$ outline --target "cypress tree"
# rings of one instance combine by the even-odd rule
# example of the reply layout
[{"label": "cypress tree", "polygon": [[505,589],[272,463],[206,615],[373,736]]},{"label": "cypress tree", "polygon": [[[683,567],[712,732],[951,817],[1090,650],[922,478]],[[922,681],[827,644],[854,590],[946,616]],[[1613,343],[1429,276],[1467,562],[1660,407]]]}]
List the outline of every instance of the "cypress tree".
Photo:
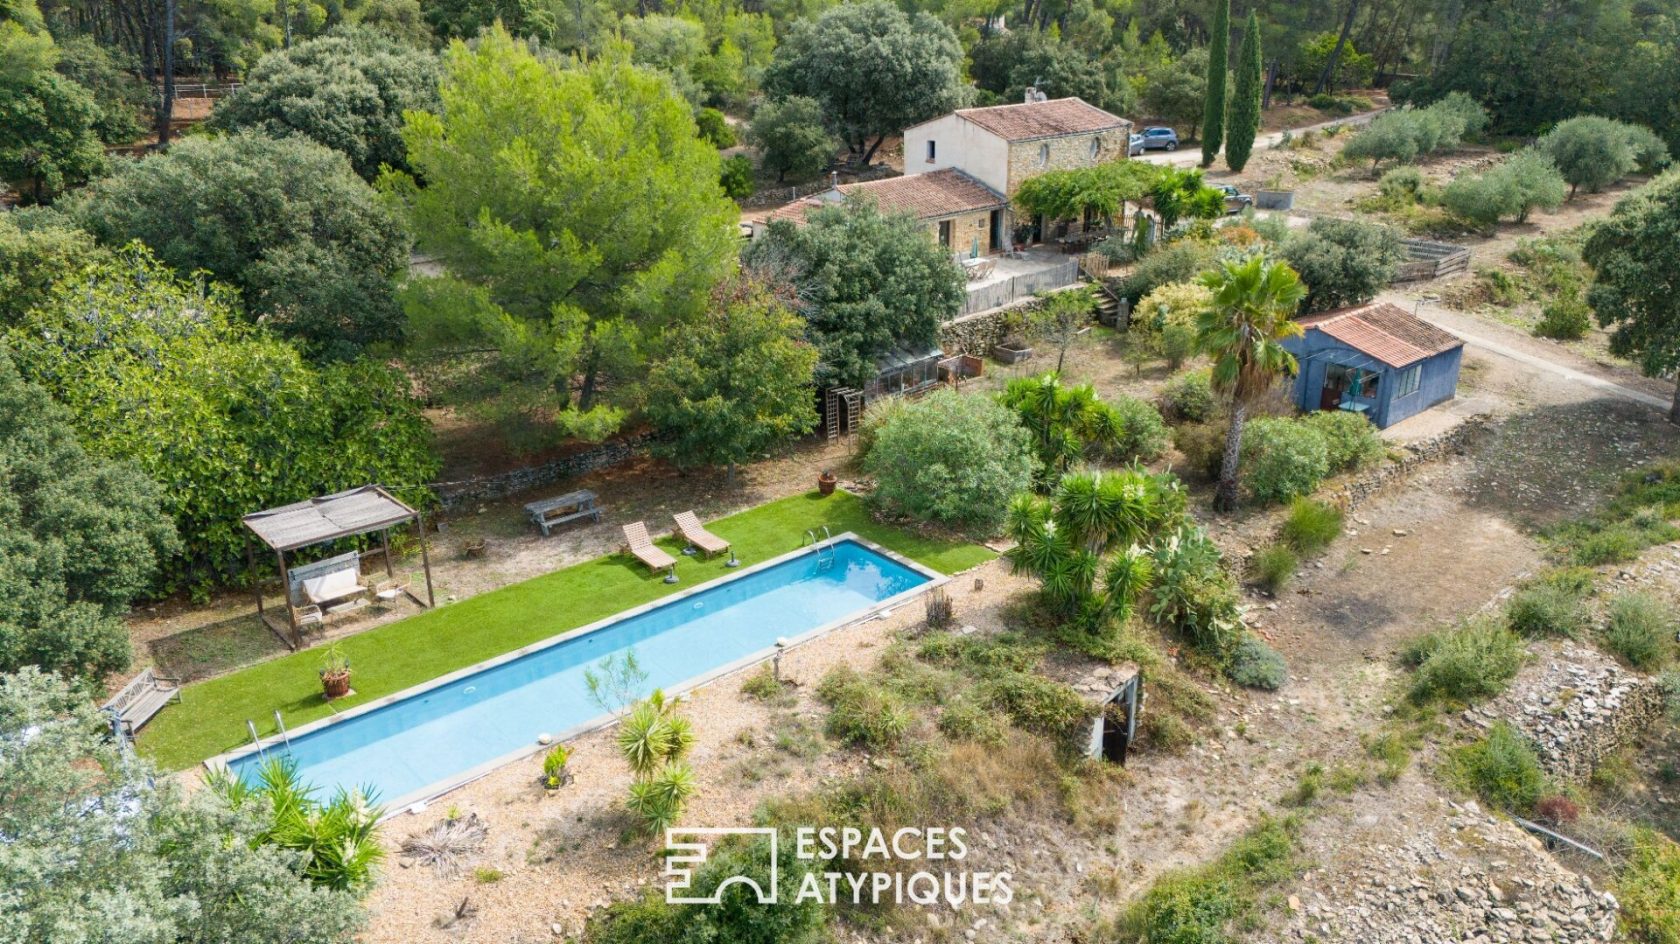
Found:
[{"label": "cypress tree", "polygon": [[1243,170],[1252,152],[1255,139],[1261,123],[1262,57],[1260,29],[1256,13],[1251,11],[1248,17],[1242,44],[1239,50],[1232,96],[1227,123],[1225,147],[1227,163],[1231,170],[1238,172]]},{"label": "cypress tree", "polygon": [[1204,114],[1201,138],[1203,167],[1210,166],[1219,152],[1223,138],[1227,93],[1227,77],[1229,66],[1230,0],[1214,0]]}]

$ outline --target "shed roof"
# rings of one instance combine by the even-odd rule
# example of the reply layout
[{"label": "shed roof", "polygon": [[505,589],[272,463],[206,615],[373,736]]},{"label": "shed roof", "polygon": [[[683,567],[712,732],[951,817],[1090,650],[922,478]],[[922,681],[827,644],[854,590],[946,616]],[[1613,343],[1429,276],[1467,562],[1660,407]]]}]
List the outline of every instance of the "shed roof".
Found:
[{"label": "shed roof", "polygon": [[1391,367],[1404,367],[1434,355],[1463,346],[1462,339],[1421,319],[1397,306],[1387,302],[1373,302],[1365,305],[1324,312],[1296,319],[1306,329],[1315,329]]},{"label": "shed roof", "polygon": [[331,540],[386,528],[414,517],[415,511],[377,485],[367,485],[350,490],[246,515],[241,521],[269,546],[277,551],[286,551]]},{"label": "shed roof", "polygon": [[1006,140],[1014,141],[1081,133],[1088,133],[1130,127],[1130,122],[1075,97],[1068,97],[1053,100],[957,110],[957,115]]},{"label": "shed roof", "polygon": [[846,199],[865,198],[873,200],[883,213],[909,213],[919,219],[931,220],[1008,206],[1008,199],[959,169],[947,168],[931,172],[842,185],[831,190],[796,201],[772,211],[759,218],[765,222],[782,218],[802,223],[810,212]]}]

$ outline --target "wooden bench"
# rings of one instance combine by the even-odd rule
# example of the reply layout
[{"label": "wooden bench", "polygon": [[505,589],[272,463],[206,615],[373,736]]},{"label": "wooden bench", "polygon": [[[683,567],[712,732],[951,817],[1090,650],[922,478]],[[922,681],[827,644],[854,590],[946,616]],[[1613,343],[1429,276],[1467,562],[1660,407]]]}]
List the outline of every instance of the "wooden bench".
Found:
[{"label": "wooden bench", "polygon": [[157,676],[152,668],[148,668],[126,685],[111,699],[103,705],[103,709],[111,714],[118,722],[126,734],[131,737],[169,702],[180,702],[179,679]]},{"label": "wooden bench", "polygon": [[580,490],[562,496],[526,504],[524,508],[529,519],[540,528],[545,537],[549,535],[550,529],[561,524],[587,517],[599,523],[602,511],[598,506],[596,494],[588,490]]}]

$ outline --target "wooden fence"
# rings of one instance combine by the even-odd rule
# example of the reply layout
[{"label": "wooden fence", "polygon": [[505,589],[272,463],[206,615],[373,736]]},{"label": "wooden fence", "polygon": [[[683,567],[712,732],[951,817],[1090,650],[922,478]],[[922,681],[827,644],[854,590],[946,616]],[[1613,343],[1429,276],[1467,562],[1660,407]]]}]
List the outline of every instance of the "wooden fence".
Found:
[{"label": "wooden fence", "polygon": [[1471,252],[1466,248],[1450,244],[1416,239],[1401,240],[1402,247],[1407,254],[1408,260],[1399,266],[1391,281],[1396,283],[1436,278],[1468,270]]},{"label": "wooden fence", "polygon": [[962,315],[966,315],[1010,305],[1044,292],[1064,287],[1078,281],[1080,260],[1075,256],[1044,270],[1021,274],[1000,282],[969,289]]}]

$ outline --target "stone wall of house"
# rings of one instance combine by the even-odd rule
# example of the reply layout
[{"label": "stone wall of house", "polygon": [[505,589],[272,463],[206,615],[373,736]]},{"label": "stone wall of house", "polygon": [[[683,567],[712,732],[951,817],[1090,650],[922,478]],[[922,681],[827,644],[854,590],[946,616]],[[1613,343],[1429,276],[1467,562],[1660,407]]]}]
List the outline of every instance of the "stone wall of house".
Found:
[{"label": "stone wall of house", "polygon": [[1534,745],[1544,768],[1555,777],[1574,782],[1585,781],[1599,763],[1659,720],[1663,707],[1662,693],[1654,679],[1629,671],[1597,649],[1566,642],[1548,652],[1534,665],[1522,673],[1507,691],[1491,702],[1465,711],[1464,720],[1482,729],[1502,720],[1522,732]]},{"label": "stone wall of house", "polygon": [[446,510],[453,510],[482,502],[493,501],[522,492],[618,465],[646,452],[653,438],[652,433],[642,433],[606,442],[544,463],[492,475],[457,481],[434,483],[430,486]]},{"label": "stone wall of house", "polygon": [[[949,218],[952,224],[952,233],[949,248],[952,253],[967,256],[977,245],[979,253],[983,255],[988,252],[990,210],[982,210]],[[939,229],[939,221],[930,221],[928,225],[930,233],[937,240]]]},{"label": "stone wall of house", "polygon": [[[1129,128],[1123,127],[1115,130],[1086,134],[1011,142],[1008,157],[1008,184],[1010,196],[1026,180],[1050,170],[1065,170],[1089,167],[1117,159],[1127,159],[1130,137]],[[1093,157],[1092,148],[1093,139],[1100,143],[1097,152]],[[1048,147],[1048,160],[1043,154]]]}]

